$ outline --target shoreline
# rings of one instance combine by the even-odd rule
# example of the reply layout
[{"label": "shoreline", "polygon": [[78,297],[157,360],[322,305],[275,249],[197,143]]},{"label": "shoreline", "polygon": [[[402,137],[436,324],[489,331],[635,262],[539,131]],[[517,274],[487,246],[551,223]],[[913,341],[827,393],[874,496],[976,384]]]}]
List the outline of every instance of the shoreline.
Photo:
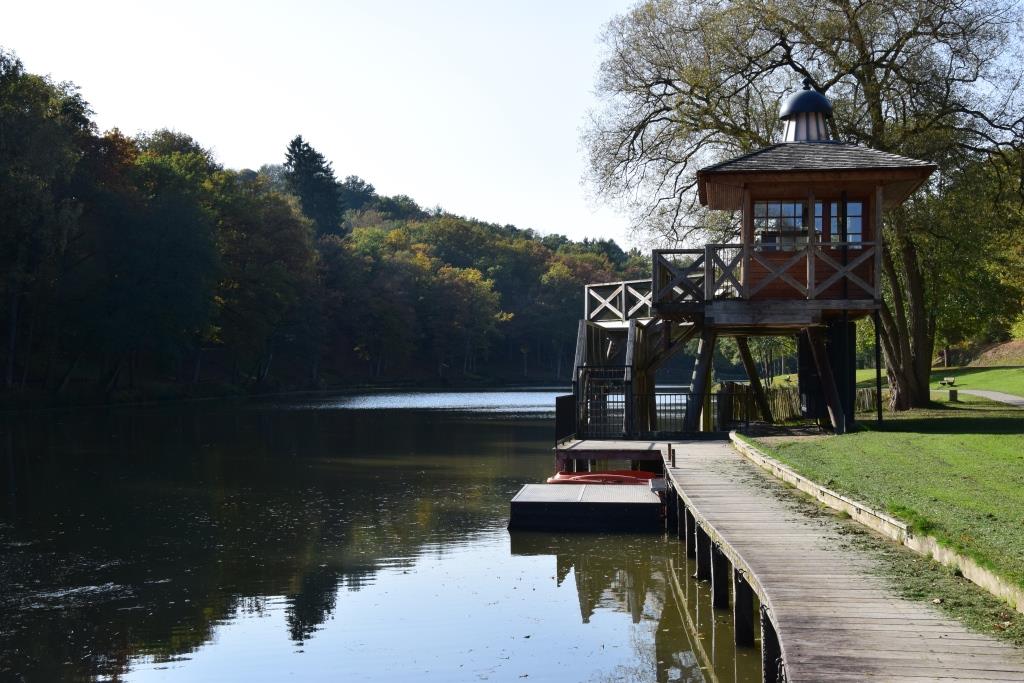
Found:
[{"label": "shoreline", "polygon": [[[58,396],[46,393],[17,390],[0,394],[0,415],[84,408],[135,407],[164,405],[172,405],[211,401],[248,400],[278,397],[345,395],[394,391],[437,392],[547,390],[571,392],[569,383],[561,384],[549,380],[536,382],[494,383],[462,383],[430,384],[406,383],[362,384],[328,387],[317,389],[285,389],[250,393],[241,388],[225,386],[221,390],[204,396],[200,391],[159,395],[160,391],[167,391],[172,385],[161,385],[155,392],[142,390],[135,394],[114,392],[113,396],[102,397],[73,394]],[[24,400],[24,405],[14,405],[20,400]]]}]

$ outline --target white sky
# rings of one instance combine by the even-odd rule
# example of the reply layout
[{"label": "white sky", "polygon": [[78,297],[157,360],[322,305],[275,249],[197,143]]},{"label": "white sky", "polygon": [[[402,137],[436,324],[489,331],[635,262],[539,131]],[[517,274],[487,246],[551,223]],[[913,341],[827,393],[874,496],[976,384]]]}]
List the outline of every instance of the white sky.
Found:
[{"label": "white sky", "polygon": [[342,1],[152,2],[8,0],[2,11],[0,45],[17,53],[29,71],[76,83],[92,106],[101,129],[116,127],[129,134],[168,126],[192,135],[229,167],[242,168],[282,162],[287,141],[299,133],[331,160],[339,179],[354,173],[369,181],[383,194],[408,194],[425,207],[440,206],[458,214],[576,237],[610,237],[626,245],[628,219],[596,204],[581,181],[586,159],[578,138],[589,108],[594,106],[593,88],[601,55],[599,36],[604,23],[633,4],[628,0],[526,0]]}]

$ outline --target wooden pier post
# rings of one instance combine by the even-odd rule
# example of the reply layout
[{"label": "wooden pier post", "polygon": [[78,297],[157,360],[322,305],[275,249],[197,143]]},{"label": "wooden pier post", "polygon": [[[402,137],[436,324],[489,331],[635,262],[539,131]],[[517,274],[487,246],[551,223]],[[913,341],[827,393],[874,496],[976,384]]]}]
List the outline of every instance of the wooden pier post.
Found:
[{"label": "wooden pier post", "polygon": [[673,486],[669,485],[666,492],[666,528],[670,533],[674,531],[678,535],[679,517],[678,513],[679,509],[680,500]]},{"label": "wooden pier post", "polygon": [[761,607],[760,618],[762,654],[762,679],[764,683],[781,683],[784,679],[780,675],[782,666],[781,657],[781,650],[777,635],[765,608]]},{"label": "wooden pier post", "polygon": [[715,609],[729,609],[729,578],[731,563],[719,546],[712,543],[710,555],[711,563],[712,597],[712,604]]},{"label": "wooden pier post", "polygon": [[711,576],[711,551],[712,545],[710,537],[704,529],[698,524],[696,524],[695,534],[696,538],[696,570],[694,576],[697,580],[702,581],[710,580]]},{"label": "wooden pier post", "polygon": [[683,532],[685,544],[685,548],[686,556],[691,559],[696,558],[696,535],[695,530],[696,522],[691,512],[684,507],[683,510]]},{"label": "wooden pier post", "polygon": [[773,421],[770,405],[760,379],[757,367],[750,350],[747,338],[743,336],[737,336],[735,340],[750,383],[750,389],[753,394],[763,420],[769,423]]},{"label": "wooden pier post", "polygon": [[736,646],[752,647],[755,641],[753,607],[753,590],[741,572],[734,568],[733,573],[733,605],[734,627],[734,638]]},{"label": "wooden pier post", "polygon": [[831,423],[836,434],[844,434],[846,430],[846,416],[841,403],[837,385],[832,370],[831,363],[826,352],[824,340],[821,330],[812,326],[805,329],[821,385],[822,392],[825,400]]},{"label": "wooden pier post", "polygon": [[677,499],[676,503],[677,509],[677,525],[675,530],[677,539],[683,542],[685,549],[686,517],[687,511],[681,496],[677,494]]},{"label": "wooden pier post", "polygon": [[684,417],[683,431],[689,433],[697,433],[704,404],[705,395],[709,392],[711,371],[716,334],[712,330],[702,329],[698,346],[697,357],[694,367],[691,384],[691,391],[687,398]]}]

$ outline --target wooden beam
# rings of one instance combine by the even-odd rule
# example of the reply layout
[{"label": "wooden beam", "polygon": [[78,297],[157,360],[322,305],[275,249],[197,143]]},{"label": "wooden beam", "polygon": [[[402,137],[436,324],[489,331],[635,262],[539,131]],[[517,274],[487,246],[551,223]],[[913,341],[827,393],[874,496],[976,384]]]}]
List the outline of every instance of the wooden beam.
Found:
[{"label": "wooden beam", "polygon": [[817,234],[815,228],[815,195],[813,189],[809,188],[807,195],[808,219],[808,239],[807,243],[808,247],[806,280],[807,286],[807,299],[815,299],[816,287],[815,260],[817,245]]},{"label": "wooden beam", "polygon": [[[579,380],[580,368],[585,365],[587,361],[588,339],[588,325],[585,319],[579,321],[576,350],[574,360],[573,377],[573,381],[574,389],[578,389],[577,385]],[[577,390],[577,397],[579,395]]]},{"label": "wooden beam", "polygon": [[884,247],[883,212],[884,188],[882,184],[876,186],[874,201],[874,240],[875,246],[873,282],[874,286],[874,298],[877,303],[881,300],[881,287],[882,251]]},{"label": "wooden beam", "polygon": [[704,329],[701,334],[696,361],[694,368],[690,394],[687,400],[684,427],[685,432],[696,432],[705,397],[710,387],[710,379],[714,345],[716,336],[714,332]]},{"label": "wooden beam", "polygon": [[692,512],[684,506],[682,512],[684,524],[685,548],[686,557],[693,559],[697,557],[696,540],[696,521]]},{"label": "wooden beam", "polygon": [[721,551],[717,545],[711,544],[711,554],[712,605],[716,609],[729,609],[729,585],[732,566],[727,556]]},{"label": "wooden beam", "polygon": [[879,423],[883,421],[882,405],[881,357],[880,344],[880,316],[879,311],[873,311],[874,345],[876,392],[876,418]]},{"label": "wooden beam", "polygon": [[750,381],[750,386],[763,419],[767,422],[771,423],[773,419],[769,402],[759,378],[757,367],[750,351],[747,338],[744,336],[737,336],[736,341],[741,357],[742,361]]},{"label": "wooden beam", "polygon": [[744,185],[743,192],[741,222],[742,262],[741,278],[742,282],[741,295],[742,299],[748,299],[750,295],[750,256],[753,246],[754,239],[753,216],[753,204],[750,189]]},{"label": "wooden beam", "polygon": [[711,561],[712,543],[709,535],[700,524],[697,524],[695,529],[696,545],[696,566],[694,578],[700,581],[706,581],[711,579]]},{"label": "wooden beam", "polygon": [[687,511],[681,497],[679,496],[674,487],[672,487],[674,501],[671,506],[674,510],[675,524],[675,531],[677,538],[685,543],[686,535]]},{"label": "wooden beam", "polygon": [[781,675],[782,655],[781,648],[777,634],[765,607],[762,605],[760,613],[762,664],[762,683],[780,683],[786,679]]},{"label": "wooden beam", "polygon": [[735,645],[745,647],[752,647],[755,642],[753,604],[753,590],[741,572],[734,568],[733,573],[733,600],[734,634]]},{"label": "wooden beam", "polygon": [[843,434],[846,430],[846,422],[837,387],[828,356],[825,349],[824,340],[820,328],[808,327],[805,332],[809,340],[813,358],[819,377],[821,387],[829,414],[831,423],[836,434]]}]

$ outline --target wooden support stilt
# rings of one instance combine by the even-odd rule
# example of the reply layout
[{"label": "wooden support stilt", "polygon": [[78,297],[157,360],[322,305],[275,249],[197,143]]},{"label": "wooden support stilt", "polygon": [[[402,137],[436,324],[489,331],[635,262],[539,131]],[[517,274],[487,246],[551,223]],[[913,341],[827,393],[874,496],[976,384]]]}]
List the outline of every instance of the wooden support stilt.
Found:
[{"label": "wooden support stilt", "polygon": [[684,507],[683,510],[683,532],[685,539],[685,546],[686,556],[692,559],[697,557],[696,544],[696,522],[691,512]]},{"label": "wooden support stilt", "polygon": [[670,533],[678,530],[678,507],[679,499],[674,488],[669,484],[666,493],[666,528]]},{"label": "wooden support stilt", "polygon": [[831,423],[836,434],[843,434],[846,430],[845,412],[842,407],[836,383],[820,329],[816,328],[806,328],[805,330],[820,381],[822,390],[829,414]]},{"label": "wooden support stilt", "polygon": [[697,580],[704,581],[711,579],[711,551],[712,545],[710,537],[704,529],[698,524],[695,530],[696,544],[696,570],[694,576]]},{"label": "wooden support stilt", "polygon": [[737,346],[746,372],[750,381],[750,386],[763,419],[769,423],[773,421],[770,405],[763,387],[760,380],[758,370],[750,351],[747,338],[739,335],[736,339]]},{"label": "wooden support stilt", "polygon": [[760,615],[762,653],[762,679],[764,683],[781,683],[785,680],[782,665],[781,650],[776,632],[766,610],[762,607]]},{"label": "wooden support stilt", "polygon": [[753,601],[753,590],[740,571],[735,568],[732,573],[733,579],[733,601],[734,635],[736,645],[746,647],[753,646],[755,641]]},{"label": "wooden support stilt", "polygon": [[[876,418],[879,423],[883,421],[882,404],[881,356],[880,345],[880,315],[877,309],[873,313],[874,343],[875,371],[876,399]],[[881,251],[881,245],[875,248]]]},{"label": "wooden support stilt", "polygon": [[684,427],[685,432],[696,432],[704,402],[704,398],[709,389],[715,339],[715,333],[706,329],[701,332],[696,362],[694,368],[690,395],[687,400]]},{"label": "wooden support stilt", "polygon": [[716,544],[711,544],[711,554],[712,606],[718,609],[729,609],[729,588],[731,563],[722,550]]},{"label": "wooden support stilt", "polygon": [[676,495],[676,517],[677,517],[675,530],[677,538],[683,541],[685,546],[687,535],[687,526],[689,514],[681,496]]}]

